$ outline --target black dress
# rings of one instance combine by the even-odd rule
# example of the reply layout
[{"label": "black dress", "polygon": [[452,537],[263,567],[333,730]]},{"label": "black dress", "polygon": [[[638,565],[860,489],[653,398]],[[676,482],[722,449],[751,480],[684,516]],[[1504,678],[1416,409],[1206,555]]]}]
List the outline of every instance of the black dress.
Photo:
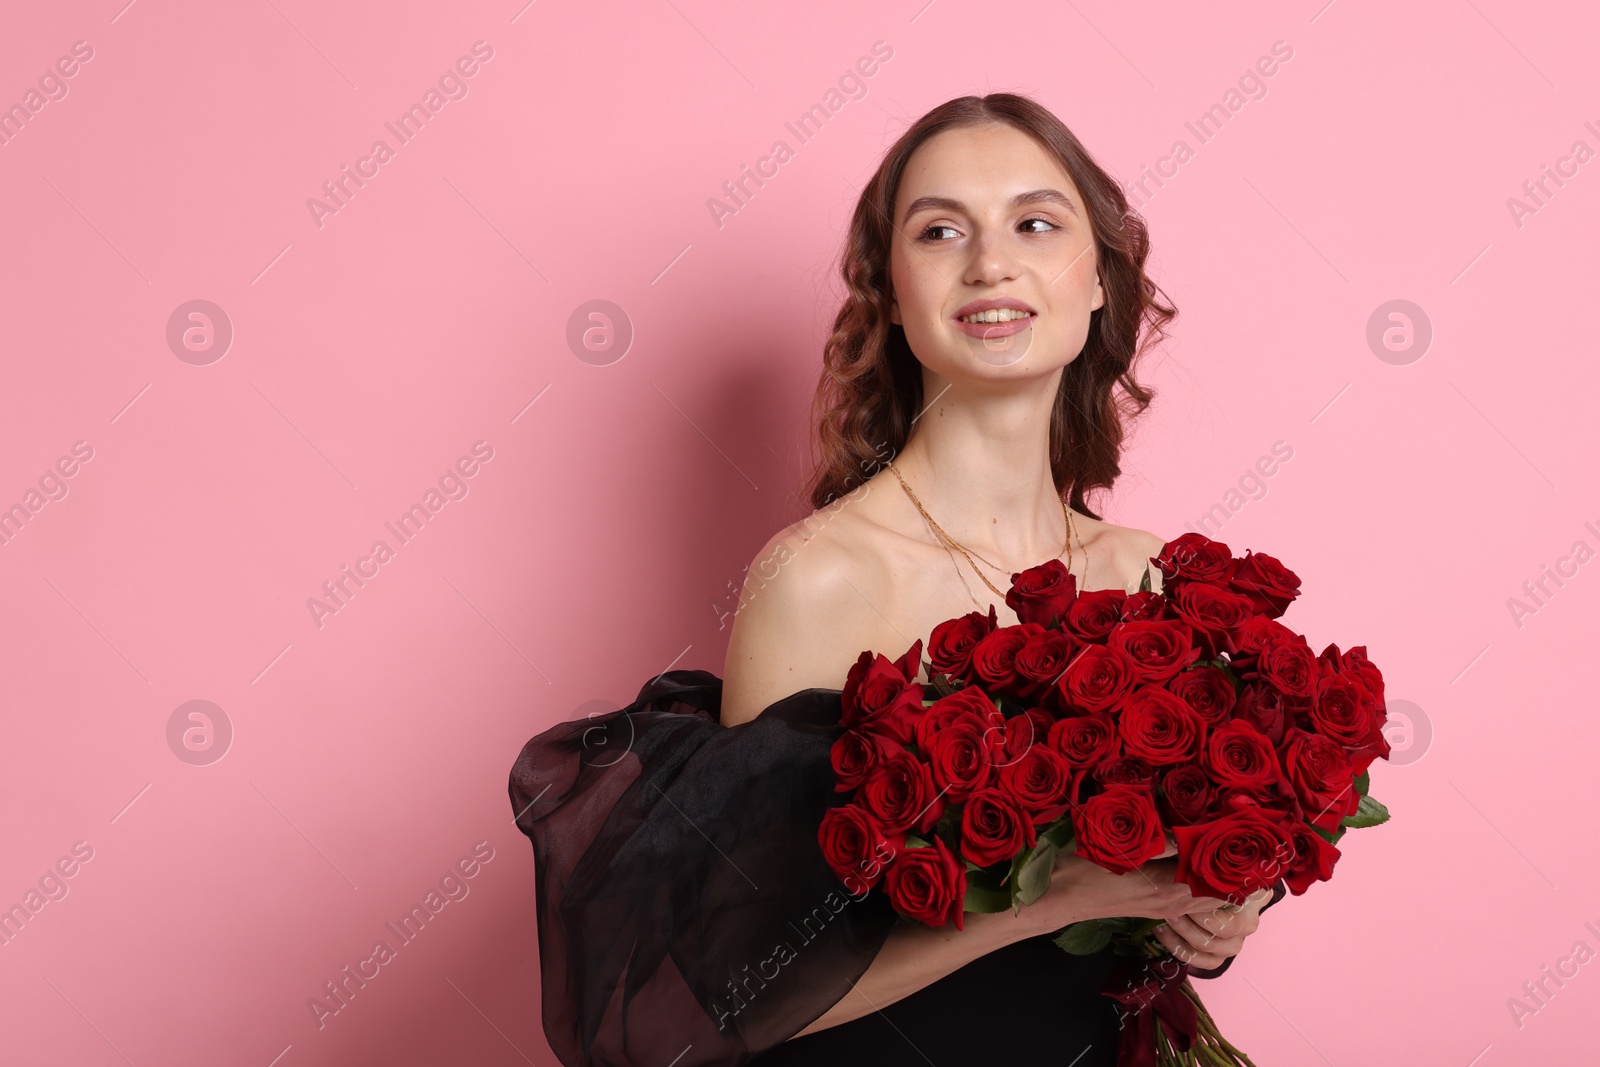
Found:
[{"label": "black dress", "polygon": [[1026,1063],[1106,1067],[1116,1062],[1119,1022],[1115,1003],[1100,993],[1115,961],[1113,955],[1069,956],[1043,935],[1000,948],[878,1011],[802,1037],[789,1039],[848,995],[899,920],[881,890],[853,899],[823,859],[815,834],[825,809],[841,802],[828,756],[841,712],[839,690],[808,689],[772,704],[753,720],[728,728],[718,722],[722,681],[707,671],[678,670],[649,681],[633,704],[616,712],[558,724],[526,743],[510,774],[510,797],[517,824],[533,843],[544,1029],[553,1050],[566,1067],[648,1067],[936,1064],[963,1065],[1020,1056]]}]

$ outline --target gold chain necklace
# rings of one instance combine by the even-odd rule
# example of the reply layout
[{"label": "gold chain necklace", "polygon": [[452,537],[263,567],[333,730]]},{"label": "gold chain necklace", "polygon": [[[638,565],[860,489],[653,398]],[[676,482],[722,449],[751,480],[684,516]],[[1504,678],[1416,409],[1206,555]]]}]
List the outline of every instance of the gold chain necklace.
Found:
[{"label": "gold chain necklace", "polygon": [[[996,587],[977,566],[973,553],[943,530],[927,511],[891,460],[887,465],[894,474],[911,501],[943,542],[961,552],[977,575],[1003,602],[1006,594]],[[1073,525],[1070,509],[1063,497],[1061,501],[1066,524],[1066,538],[1063,550],[1056,557],[1066,554],[1066,567],[1071,573]],[[1004,569],[984,559],[983,561],[998,572],[1004,573]]]}]

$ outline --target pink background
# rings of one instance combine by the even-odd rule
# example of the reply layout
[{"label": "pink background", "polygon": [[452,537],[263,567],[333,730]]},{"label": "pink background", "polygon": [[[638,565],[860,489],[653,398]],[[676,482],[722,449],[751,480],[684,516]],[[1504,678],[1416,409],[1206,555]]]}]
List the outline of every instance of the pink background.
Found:
[{"label": "pink background", "polygon": [[[505,776],[523,740],[554,722],[625,701],[669,665],[721,669],[732,583],[771,531],[798,516],[806,406],[837,291],[833,263],[859,185],[909,120],[952,96],[1007,88],[1036,95],[1127,181],[1184,138],[1195,153],[1147,202],[1157,277],[1181,308],[1174,341],[1145,365],[1159,399],[1138,434],[1107,517],[1175,537],[1281,440],[1294,454],[1215,536],[1278,555],[1302,576],[1306,595],[1287,618],[1314,642],[1366,643],[1414,730],[1372,780],[1395,820],[1351,837],[1336,880],[1273,910],[1227,977],[1204,988],[1224,1031],[1265,1064],[1577,1064],[1600,1000],[1600,963],[1589,963],[1518,1024],[1507,1003],[1582,941],[1600,951],[1592,770],[1599,731],[1583,666],[1594,650],[1600,564],[1589,563],[1519,624],[1507,603],[1580,540],[1600,549],[1593,324],[1600,162],[1590,161],[1519,225],[1506,202],[1580,140],[1600,151],[1599,17],[1581,5],[1248,3],[1210,14],[1181,5],[821,2],[776,9],[708,0],[620,3],[311,4],[99,0],[27,7],[0,38],[0,104],[22,98],[81,39],[94,53],[0,150],[4,225],[0,507],[19,502],[78,440],[94,453],[0,550],[5,733],[0,779],[0,906],[19,902],[79,840],[94,854],[0,951],[0,1061],[36,1064],[552,1064],[539,1024],[530,848],[511,822]],[[480,39],[494,51],[453,99],[320,228],[306,205],[454,64]],[[478,440],[494,451],[447,506],[319,628],[306,602],[356,560]],[[480,841],[493,859],[320,1030],[308,1005]],[[568,349],[567,318],[595,298],[619,304],[636,332],[624,358],[598,366]],[[235,333],[222,359],[193,366],[167,346],[168,318],[195,298],[221,306]],[[1420,306],[1435,334],[1422,359],[1380,361],[1365,339],[1373,310],[1398,298]],[[213,701],[234,731],[224,759],[194,766],[168,744],[168,720],[187,700]],[[807,145],[784,130],[879,40],[894,54]],[[1281,39],[1294,56],[1203,146],[1185,129]],[[719,229],[706,202],[782,137],[796,155]]]}]

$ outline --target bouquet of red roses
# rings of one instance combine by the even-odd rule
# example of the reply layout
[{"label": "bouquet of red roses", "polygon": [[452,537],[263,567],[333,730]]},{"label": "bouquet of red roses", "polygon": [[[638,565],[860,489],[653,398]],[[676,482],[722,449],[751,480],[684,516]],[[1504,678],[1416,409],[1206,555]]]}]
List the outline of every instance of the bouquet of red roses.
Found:
[{"label": "bouquet of red roses", "polygon": [[[854,896],[880,886],[901,916],[933,926],[961,925],[964,912],[994,912],[1033,903],[1046,891],[1058,851],[1067,850],[1117,873],[1127,873],[1176,846],[1179,879],[1195,894],[1237,902],[1281,880],[1294,895],[1331,876],[1345,829],[1382,823],[1389,814],[1368,792],[1368,765],[1389,753],[1382,675],[1359,646],[1313,653],[1305,638],[1276,621],[1299,594],[1299,579],[1275,558],[1251,551],[1236,559],[1225,544],[1187,533],[1165,545],[1153,562],[1163,575],[1162,592],[1109,590],[1077,592],[1075,579],[1057,559],[1014,576],[1006,601],[1021,621],[998,627],[994,609],[940,623],[928,641],[927,684],[917,683],[922,641],[895,661],[867,650],[850,670],[842,694],[842,732],[830,749],[837,789],[852,795],[823,818],[818,835],[825,858]],[[1064,928],[1055,942],[1070,953],[1090,954],[1110,946],[1135,962],[1119,969],[1104,992],[1134,1012],[1134,1026],[1124,1028],[1121,1063],[1249,1064],[1249,1059],[1222,1038],[1179,965],[1151,935],[1156,918],[1086,920]]]}]

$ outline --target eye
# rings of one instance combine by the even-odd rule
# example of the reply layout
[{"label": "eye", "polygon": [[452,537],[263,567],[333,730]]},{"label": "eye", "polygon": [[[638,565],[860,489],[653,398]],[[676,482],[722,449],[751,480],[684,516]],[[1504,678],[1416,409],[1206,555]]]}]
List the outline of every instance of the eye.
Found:
[{"label": "eye", "polygon": [[939,238],[929,238],[934,231],[945,230],[955,232],[953,227],[942,224],[932,224],[923,230],[917,238],[919,241],[936,240]]},{"label": "eye", "polygon": [[1038,217],[1031,217],[1022,221],[1018,226],[1026,226],[1031,223],[1038,223],[1049,229],[1039,229],[1027,231],[1033,233],[1042,233],[1060,228],[1053,223],[1046,219]]}]

